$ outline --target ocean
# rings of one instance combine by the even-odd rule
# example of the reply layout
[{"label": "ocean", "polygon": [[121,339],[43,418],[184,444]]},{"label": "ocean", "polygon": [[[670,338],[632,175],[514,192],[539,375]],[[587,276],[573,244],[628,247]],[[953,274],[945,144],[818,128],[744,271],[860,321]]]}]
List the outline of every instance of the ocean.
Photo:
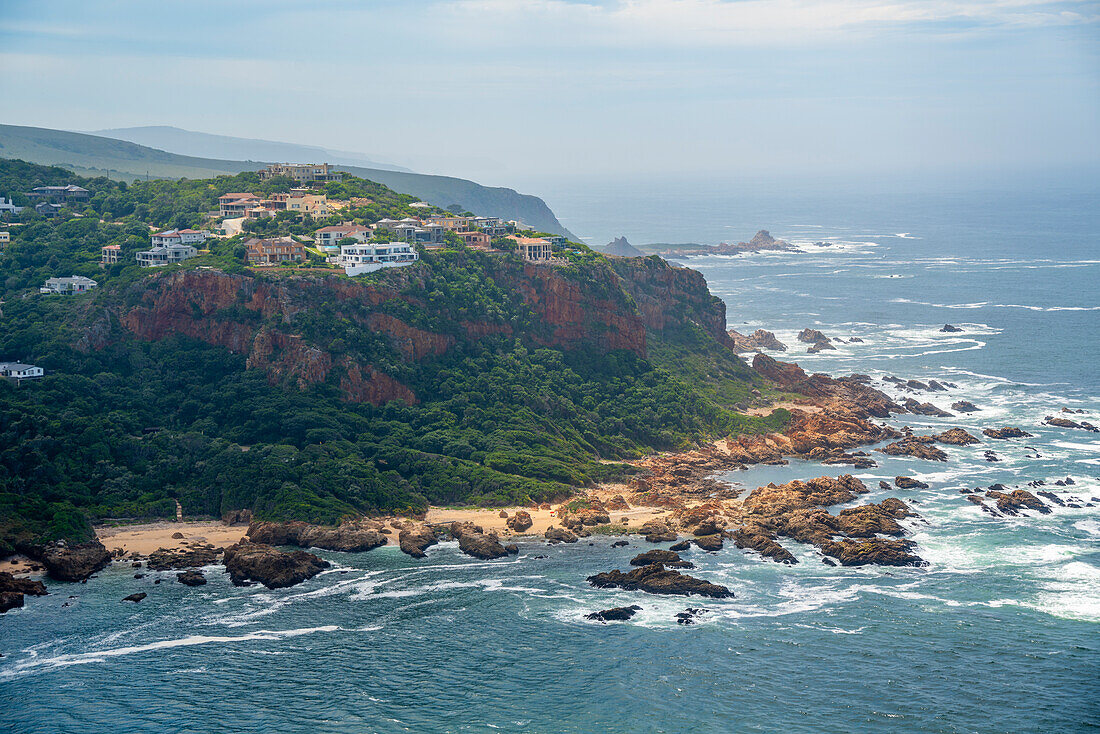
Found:
[{"label": "ocean", "polygon": [[[662,186],[615,182],[552,189],[545,196],[566,226],[595,245],[624,233],[632,243],[746,241],[760,228],[805,246],[805,251],[690,259],[727,306],[730,328],[773,330],[806,371],[869,374],[880,388],[901,397],[882,376],[953,383],[949,392],[913,395],[946,408],[957,399],[975,402],[980,412],[948,418],[896,415],[889,423],[917,430],[1021,426],[1034,437],[947,448],[948,463],[875,455],[879,468],[854,471],[873,490],[860,503],[899,495],[921,515],[906,522],[928,568],[829,567],[810,546],[787,543],[801,563],[783,566],[731,547],[715,554],[687,551],[698,576],[730,586],[732,600],[685,599],[589,588],[585,576],[625,565],[645,542],[614,549],[606,537],[569,547],[523,543],[518,558],[476,562],[445,542],[418,562],[389,547],[358,555],[320,552],[334,567],[292,589],[235,588],[217,571],[203,588],[135,581],[129,568],[111,568],[86,585],[51,586],[51,594],[0,618],[0,731],[18,732],[1030,732],[1095,731],[1100,721],[1100,434],[1040,425],[1063,407],[1086,411],[1071,418],[1100,424],[1100,199],[1094,186],[1022,183],[983,187],[781,187],[739,182]],[[1051,513],[992,518],[967,501],[959,489],[1037,481],[1077,508],[1056,506]],[[725,475],[746,488],[847,470],[794,461]],[[835,350],[810,356],[794,335],[807,326],[844,340]],[[643,609],[625,624],[586,621],[585,613],[631,603]],[[881,492],[877,483],[902,473],[929,483],[929,489]],[[704,609],[693,626],[678,625],[675,615],[689,607]],[[118,601],[138,589],[152,592],[139,606]]]}]

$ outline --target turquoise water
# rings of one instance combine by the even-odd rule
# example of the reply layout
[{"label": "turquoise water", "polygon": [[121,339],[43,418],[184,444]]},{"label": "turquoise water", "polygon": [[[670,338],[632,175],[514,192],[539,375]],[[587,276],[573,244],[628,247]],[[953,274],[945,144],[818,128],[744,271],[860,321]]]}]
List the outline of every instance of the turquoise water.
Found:
[{"label": "turquoise water", "polygon": [[[801,255],[772,254],[691,261],[728,305],[730,326],[773,329],[808,370],[951,381],[959,388],[917,396],[945,407],[959,398],[974,401],[983,412],[949,419],[900,416],[890,422],[918,429],[1022,425],[1036,437],[948,450],[948,464],[879,456],[880,468],[856,472],[869,486],[900,473],[928,481],[927,491],[871,492],[866,501],[894,495],[913,501],[922,518],[907,521],[927,569],[829,568],[811,547],[787,544],[802,562],[789,568],[729,547],[715,555],[689,551],[701,577],[730,586],[736,598],[718,601],[665,598],[588,588],[586,575],[624,565],[641,544],[614,550],[606,539],[569,547],[524,543],[519,557],[480,563],[444,543],[419,562],[386,547],[361,556],[322,552],[334,569],[291,590],[235,589],[216,568],[199,589],[132,578],[132,569],[111,569],[85,585],[52,585],[52,594],[0,619],[0,730],[24,732],[270,731],[291,732],[741,732],[1073,732],[1100,728],[1100,503],[1041,516],[992,519],[964,500],[959,488],[1074,477],[1073,487],[1047,487],[1066,499],[1100,497],[1100,436],[1036,425],[1063,405],[1089,411],[1082,418],[1100,424],[1098,210],[1095,196],[1071,192],[916,195],[721,197],[626,190],[604,201],[596,194],[551,203],[574,232],[599,236],[598,225],[617,216],[639,230],[630,240],[717,241],[729,229],[741,240],[763,225],[784,238],[833,243]],[[796,462],[732,473],[726,478],[749,486],[845,470]],[[804,326],[866,342],[806,356],[792,336]],[[630,622],[604,625],[584,620],[587,612],[628,603],[644,607]],[[707,609],[696,626],[677,626],[674,615],[690,606]],[[671,231],[674,213],[686,210],[692,223]],[[141,589],[150,596],[137,606],[119,600]],[[938,332],[945,321],[965,329],[957,335]],[[1002,461],[984,461],[991,448]]]}]

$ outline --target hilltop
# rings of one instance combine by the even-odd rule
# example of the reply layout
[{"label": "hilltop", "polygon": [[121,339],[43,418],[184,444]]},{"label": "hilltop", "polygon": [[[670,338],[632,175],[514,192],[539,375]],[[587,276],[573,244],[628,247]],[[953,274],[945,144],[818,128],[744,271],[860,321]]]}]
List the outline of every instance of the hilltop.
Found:
[{"label": "hilltop", "polygon": [[[27,210],[0,262],[8,278],[0,285],[5,327],[0,334],[0,358],[34,363],[48,370],[43,380],[18,387],[0,382],[0,524],[7,544],[89,536],[88,519],[171,517],[178,500],[187,514],[219,517],[244,509],[263,519],[332,522],[349,515],[390,512],[421,513],[431,504],[503,505],[555,498],[635,471],[623,462],[660,449],[682,449],[719,436],[777,430],[787,418],[784,410],[759,418],[740,413],[768,384],[733,353],[726,330],[725,305],[709,293],[701,274],[654,259],[608,259],[577,242],[558,247],[556,265],[527,263],[514,253],[473,249],[452,238],[440,249],[422,249],[416,265],[350,278],[315,260],[267,269],[246,266],[238,237],[212,240],[200,256],[165,268],[138,269],[132,253],[148,246],[150,227],[199,225],[223,192],[287,188],[291,181],[262,182],[251,172],[200,181],[118,182],[15,161],[0,161],[0,186],[22,191],[43,184],[77,184],[91,191],[88,206],[46,220]],[[414,198],[355,177],[325,186],[373,201],[355,213],[375,219],[406,215]],[[36,294],[44,276],[86,274],[100,283],[90,294],[68,297]],[[298,215],[268,220],[272,233],[307,235],[324,223]],[[119,262],[100,269],[98,252],[105,244],[118,244],[124,253]]]},{"label": "hilltop", "polygon": [[613,240],[602,248],[601,251],[606,254],[622,257],[646,257],[647,254],[630,244],[625,237],[618,237]]},{"label": "hilltop", "polygon": [[[48,166],[61,166],[88,177],[104,176],[132,181],[146,178],[199,179],[258,170],[275,161],[257,161],[218,159],[181,155],[109,137],[41,128],[7,125],[0,125],[0,157],[27,161]],[[340,169],[441,207],[518,220],[540,231],[563,235],[575,239],[540,198],[500,187],[487,187],[465,179],[344,165]]]}]

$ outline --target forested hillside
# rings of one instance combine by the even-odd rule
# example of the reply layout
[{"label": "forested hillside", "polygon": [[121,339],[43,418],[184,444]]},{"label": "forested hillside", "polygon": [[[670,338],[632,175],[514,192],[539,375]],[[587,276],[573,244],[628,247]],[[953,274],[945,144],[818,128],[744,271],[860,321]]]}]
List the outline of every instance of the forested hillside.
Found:
[{"label": "forested hillside", "polygon": [[[315,267],[248,269],[232,239],[215,242],[209,255],[150,272],[125,261],[102,271],[97,264],[101,244],[120,243],[130,252],[148,246],[149,225],[196,225],[221,191],[259,189],[247,174],[210,180],[135,184],[76,179],[62,171],[0,160],[0,183],[23,190],[44,183],[76,182],[94,192],[89,208],[47,221],[27,210],[0,262],[4,274],[0,360],[21,360],[46,368],[45,379],[16,386],[0,380],[0,514],[5,542],[87,534],[86,519],[171,516],[177,499],[189,515],[214,515],[249,508],[259,517],[332,522],[349,513],[420,512],[430,503],[498,505],[557,497],[630,470],[621,460],[731,432],[773,430],[783,417],[750,418],[735,411],[759,379],[724,343],[724,307],[694,270],[674,269],[659,259],[611,260],[573,244],[568,265],[536,266],[507,253],[476,252],[460,245],[422,254],[418,265],[352,278]],[[38,295],[37,287],[48,275],[87,274],[101,283],[91,294],[69,297]],[[352,180],[345,185],[373,191],[370,218],[401,214],[410,200],[369,182]],[[280,227],[317,227],[287,219]]]}]

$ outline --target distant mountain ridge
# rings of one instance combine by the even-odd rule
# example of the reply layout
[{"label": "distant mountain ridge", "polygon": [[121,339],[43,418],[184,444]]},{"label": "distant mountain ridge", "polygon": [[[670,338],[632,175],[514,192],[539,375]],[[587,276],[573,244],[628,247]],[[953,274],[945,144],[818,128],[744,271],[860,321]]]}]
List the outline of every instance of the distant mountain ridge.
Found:
[{"label": "distant mountain ridge", "polygon": [[[43,128],[8,125],[0,125],[0,157],[47,165],[57,165],[89,177],[106,175],[116,179],[167,178],[205,178],[260,169],[273,161],[248,161],[187,156],[108,137]],[[563,226],[542,199],[507,188],[484,186],[464,179],[340,164],[339,169],[443,207],[455,207],[485,215],[518,220],[539,231],[577,238]]]},{"label": "distant mountain ridge", "polygon": [[211,134],[187,130],[170,126],[144,126],[93,131],[86,134],[117,139],[177,154],[196,157],[233,160],[270,161],[297,163],[323,162],[413,173],[409,168],[379,161],[360,153],[328,149],[323,147],[282,142]]}]

